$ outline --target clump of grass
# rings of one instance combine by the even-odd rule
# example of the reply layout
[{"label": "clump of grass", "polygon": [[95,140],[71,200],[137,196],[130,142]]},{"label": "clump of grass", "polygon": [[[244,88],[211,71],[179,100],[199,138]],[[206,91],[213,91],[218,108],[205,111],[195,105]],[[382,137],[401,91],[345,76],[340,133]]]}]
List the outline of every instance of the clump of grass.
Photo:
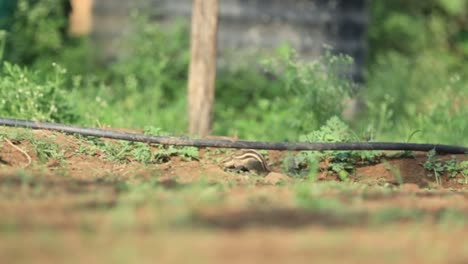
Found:
[{"label": "clump of grass", "polygon": [[40,162],[43,163],[47,162],[50,159],[54,159],[60,162],[64,160],[64,156],[65,150],[61,149],[57,144],[47,141],[34,139],[31,143],[36,154]]}]

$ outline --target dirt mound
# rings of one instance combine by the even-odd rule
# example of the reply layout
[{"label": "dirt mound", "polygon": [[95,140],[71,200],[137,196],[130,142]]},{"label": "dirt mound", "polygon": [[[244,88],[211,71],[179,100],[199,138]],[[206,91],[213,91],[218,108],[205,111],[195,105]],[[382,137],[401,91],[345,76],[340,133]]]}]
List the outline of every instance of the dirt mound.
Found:
[{"label": "dirt mound", "polygon": [[[302,176],[287,176],[283,169],[284,160],[292,154],[278,151],[267,151],[263,153],[272,172],[264,176],[223,171],[220,160],[230,155],[230,150],[164,147],[102,139],[88,138],[47,131],[1,128],[0,133],[0,229],[0,258],[6,263],[13,263],[20,259],[27,263],[70,262],[70,255],[76,256],[77,263],[93,263],[114,262],[128,252],[140,252],[144,247],[149,263],[161,257],[186,263],[186,257],[202,256],[216,264],[227,260],[256,263],[308,262],[312,259],[322,262],[337,262],[337,252],[346,252],[349,263],[377,263],[398,259],[400,263],[419,262],[452,262],[465,263],[467,259],[466,246],[452,238],[466,233],[466,220],[468,216],[468,197],[466,180],[462,173],[453,174],[454,159],[457,163],[468,160],[467,155],[438,156],[428,165],[452,168],[439,175],[440,185],[432,173],[421,165],[427,161],[427,153],[415,153],[411,155],[388,155],[369,165],[356,164],[345,181],[327,169],[327,160],[319,164],[320,170],[315,180]],[[135,253],[135,257],[124,255],[125,259],[140,263],[142,255]]]},{"label": "dirt mound", "polygon": [[[254,182],[258,184],[275,184],[288,182],[290,178],[285,175],[281,166],[287,153],[278,151],[267,151],[268,162],[274,170],[274,175],[269,175],[265,178],[254,177],[249,175],[235,175],[225,172],[219,165],[219,161],[226,156],[228,151],[207,148],[198,150],[196,154],[197,158],[185,158],[177,153],[168,154],[165,158],[155,162],[146,163],[137,161],[131,158],[123,158],[119,161],[115,153],[106,153],[106,151],[121,151],[120,155],[126,151],[124,146],[119,148],[119,142],[114,140],[98,139],[101,149],[86,139],[51,131],[37,130],[32,131],[2,128],[4,135],[2,139],[0,151],[0,173],[7,173],[19,169],[23,169],[32,173],[36,172],[66,175],[76,179],[92,179],[104,177],[126,178],[137,175],[141,177],[151,177],[156,175],[162,182],[172,178],[180,182],[189,182],[204,177],[217,181],[232,181],[248,183]],[[434,185],[435,177],[430,177],[431,172],[422,167],[422,163],[427,160],[426,153],[414,153],[412,157],[400,158],[389,158],[378,164],[362,166],[357,166],[350,179],[354,181],[370,184],[414,184],[421,188],[432,187],[464,189],[466,180],[460,173],[455,177],[441,176],[441,185]],[[440,160],[445,161],[454,158],[458,161],[468,161],[468,155],[446,155],[439,156]],[[339,178],[334,174],[327,172],[319,173],[319,181],[335,181]],[[116,146],[114,150],[110,148]]]}]

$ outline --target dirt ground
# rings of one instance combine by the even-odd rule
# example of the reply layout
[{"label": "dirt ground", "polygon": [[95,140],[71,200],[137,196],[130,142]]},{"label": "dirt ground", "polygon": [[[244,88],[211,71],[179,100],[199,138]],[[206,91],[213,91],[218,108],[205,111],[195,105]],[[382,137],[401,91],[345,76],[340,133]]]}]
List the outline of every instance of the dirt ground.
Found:
[{"label": "dirt ground", "polygon": [[[197,160],[174,155],[160,161],[146,164],[131,159],[111,160],[102,150],[86,148],[89,143],[74,136],[48,131],[28,131],[26,136],[18,136],[17,129],[0,128],[0,234],[0,263],[158,263],[309,263],[314,261],[328,263],[468,263],[468,243],[463,242],[468,236],[468,194],[466,180],[461,173],[452,177],[442,174],[440,186],[421,165],[427,158],[426,153],[414,153],[413,157],[389,158],[376,164],[358,166],[347,181],[340,181],[336,175],[320,172],[315,181],[287,176],[281,168],[286,152],[269,151],[266,156],[273,172],[265,176],[224,171],[219,165],[219,160],[227,156],[229,152],[210,149],[200,149]],[[454,155],[457,161],[468,161],[468,155]],[[438,156],[442,160],[450,160],[452,155]],[[51,142],[55,148],[36,142]],[[113,145],[116,141],[102,140]]]}]

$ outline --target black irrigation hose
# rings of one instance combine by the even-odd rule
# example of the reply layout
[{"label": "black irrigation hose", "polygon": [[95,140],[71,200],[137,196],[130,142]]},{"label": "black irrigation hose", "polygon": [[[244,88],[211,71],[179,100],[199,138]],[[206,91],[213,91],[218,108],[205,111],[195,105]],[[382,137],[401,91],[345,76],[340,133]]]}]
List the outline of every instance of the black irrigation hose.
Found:
[{"label": "black irrigation hose", "polygon": [[185,137],[153,136],[134,133],[120,132],[109,130],[72,126],[56,123],[39,122],[24,120],[4,118],[0,118],[0,126],[21,127],[35,129],[53,130],[73,134],[130,141],[151,143],[167,145],[204,147],[250,149],[285,150],[312,150],[316,151],[335,150],[384,150],[429,151],[433,149],[438,153],[463,154],[468,154],[468,147],[436,144],[423,144],[407,143],[385,142],[361,142],[329,143],[309,143],[277,142],[265,142],[234,140],[208,139],[196,139]]}]

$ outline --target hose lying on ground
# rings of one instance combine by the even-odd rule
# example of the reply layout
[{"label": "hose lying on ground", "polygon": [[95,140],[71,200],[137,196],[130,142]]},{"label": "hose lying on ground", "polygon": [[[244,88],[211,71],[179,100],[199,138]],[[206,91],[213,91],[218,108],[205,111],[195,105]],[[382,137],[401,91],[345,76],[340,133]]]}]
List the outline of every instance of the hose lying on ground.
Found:
[{"label": "hose lying on ground", "polygon": [[73,134],[130,141],[152,143],[164,145],[184,146],[205,147],[226,148],[249,149],[282,150],[306,150],[315,151],[338,150],[388,150],[411,151],[429,151],[433,149],[438,153],[443,154],[468,154],[468,148],[461,146],[434,144],[401,143],[393,142],[348,142],[326,143],[286,142],[265,142],[236,140],[214,139],[199,139],[184,137],[154,136],[135,133],[121,132],[105,129],[101,129],[72,126],[57,123],[39,122],[25,120],[5,118],[0,118],[0,126],[18,127],[56,131]]}]

